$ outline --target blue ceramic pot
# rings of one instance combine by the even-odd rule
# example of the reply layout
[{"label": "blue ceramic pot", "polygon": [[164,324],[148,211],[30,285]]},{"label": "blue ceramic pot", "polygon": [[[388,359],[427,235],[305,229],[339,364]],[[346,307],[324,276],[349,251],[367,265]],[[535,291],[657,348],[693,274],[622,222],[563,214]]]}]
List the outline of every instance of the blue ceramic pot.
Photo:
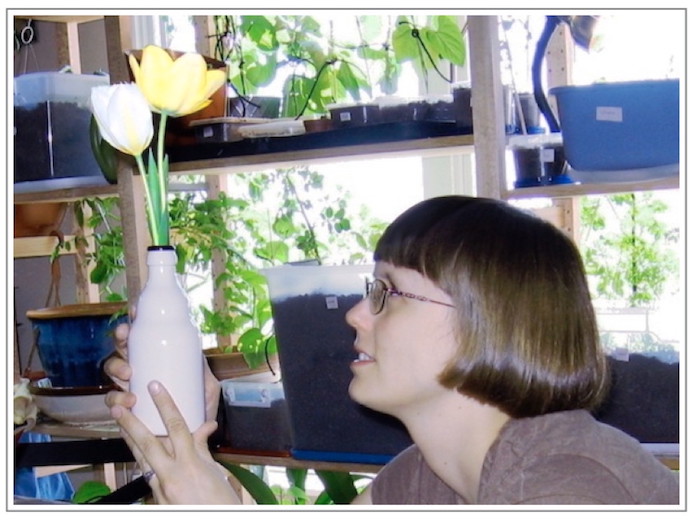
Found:
[{"label": "blue ceramic pot", "polygon": [[102,363],[114,350],[113,331],[117,324],[127,321],[126,302],[110,303],[78,304],[28,311],[27,316],[32,322],[36,345],[43,368],[54,387],[84,387],[102,385],[105,377],[102,371]]}]

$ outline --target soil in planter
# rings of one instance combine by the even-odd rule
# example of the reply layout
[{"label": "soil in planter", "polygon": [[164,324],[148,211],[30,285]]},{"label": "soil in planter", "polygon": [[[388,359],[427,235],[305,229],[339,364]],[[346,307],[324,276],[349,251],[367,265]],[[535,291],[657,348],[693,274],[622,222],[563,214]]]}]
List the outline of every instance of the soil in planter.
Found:
[{"label": "soil in planter", "polygon": [[272,302],[274,320],[284,387],[292,423],[293,453],[300,458],[317,456],[330,460],[366,462],[386,461],[412,443],[402,423],[392,417],[371,410],[353,401],[347,392],[352,376],[350,364],[357,357],[353,347],[355,332],[345,321],[345,313],[361,299],[361,295],[337,296],[337,307],[328,310],[325,294],[310,294]]},{"label": "soil in planter", "polygon": [[249,452],[278,453],[288,454],[291,448],[291,430],[287,405],[285,398],[270,401],[270,407],[244,407],[226,404],[227,445],[235,450]]},{"label": "soil in planter", "polygon": [[541,159],[541,150],[538,146],[531,148],[513,148],[513,155],[516,176],[515,187],[518,188],[537,186],[546,182],[546,178],[543,171]]},{"label": "soil in planter", "polygon": [[653,357],[640,354],[631,354],[628,361],[608,358],[611,366],[612,384],[608,398],[595,415],[599,420],[619,428],[643,443],[679,443],[679,363],[666,363]]},{"label": "soil in planter", "polygon": [[101,177],[102,174],[92,152],[89,139],[90,110],[75,103],[48,101],[25,107],[19,106],[14,107],[15,121],[15,172],[14,182],[34,181],[58,178],[93,176]]}]

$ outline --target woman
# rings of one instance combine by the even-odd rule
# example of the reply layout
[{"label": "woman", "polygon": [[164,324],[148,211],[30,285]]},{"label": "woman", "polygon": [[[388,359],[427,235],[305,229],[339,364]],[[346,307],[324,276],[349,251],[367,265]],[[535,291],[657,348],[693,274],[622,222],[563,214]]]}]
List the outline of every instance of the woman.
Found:
[{"label": "woman", "polygon": [[[581,259],[573,243],[553,226],[500,201],[451,195],[424,201],[407,210],[390,225],[375,248],[375,279],[366,298],[348,312],[346,321],[356,329],[357,360],[352,364],[351,398],[366,406],[399,418],[405,425],[415,443],[386,466],[355,502],[369,504],[678,504],[678,479],[633,439],[611,427],[596,422],[588,412],[602,401],[606,390],[606,369]],[[150,434],[128,410],[134,398],[126,392],[109,395],[108,403],[139,463],[156,474],[150,482],[158,501],[190,503],[229,503],[239,501],[206,448],[206,438],[215,430],[211,421],[190,436],[167,392],[155,383],[152,396],[169,426],[171,450]],[[114,360],[107,367],[111,375],[128,381],[129,369],[124,361]]]}]

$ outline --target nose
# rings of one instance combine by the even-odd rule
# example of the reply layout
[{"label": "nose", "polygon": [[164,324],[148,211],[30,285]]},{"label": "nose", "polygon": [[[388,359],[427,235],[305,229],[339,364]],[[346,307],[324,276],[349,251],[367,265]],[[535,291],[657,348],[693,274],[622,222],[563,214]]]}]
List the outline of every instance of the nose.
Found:
[{"label": "nose", "polygon": [[371,314],[369,310],[369,303],[367,298],[363,298],[350,309],[346,312],[345,318],[346,322],[352,327],[357,330],[361,328],[364,322],[366,324],[367,319]]}]

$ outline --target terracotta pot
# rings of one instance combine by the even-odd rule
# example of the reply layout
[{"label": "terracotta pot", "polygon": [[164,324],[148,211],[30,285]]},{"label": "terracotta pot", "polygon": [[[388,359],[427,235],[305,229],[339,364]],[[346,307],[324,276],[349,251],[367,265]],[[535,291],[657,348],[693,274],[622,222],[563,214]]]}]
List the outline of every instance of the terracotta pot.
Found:
[{"label": "terracotta pot", "polygon": [[14,204],[14,238],[44,236],[48,235],[53,231],[59,229],[66,213],[68,205],[66,202],[46,202],[48,203]]},{"label": "terracotta pot", "polygon": [[[210,368],[218,380],[223,380],[268,372],[271,372],[266,363],[254,369],[250,369],[242,353],[238,352],[222,353],[215,348],[205,349],[205,355]],[[280,375],[278,355],[273,355],[270,360],[270,364],[275,374]]]},{"label": "terracotta pot", "polygon": [[304,126],[307,133],[320,132],[331,130],[333,129],[333,124],[330,118],[323,117],[321,118],[304,120]]}]

